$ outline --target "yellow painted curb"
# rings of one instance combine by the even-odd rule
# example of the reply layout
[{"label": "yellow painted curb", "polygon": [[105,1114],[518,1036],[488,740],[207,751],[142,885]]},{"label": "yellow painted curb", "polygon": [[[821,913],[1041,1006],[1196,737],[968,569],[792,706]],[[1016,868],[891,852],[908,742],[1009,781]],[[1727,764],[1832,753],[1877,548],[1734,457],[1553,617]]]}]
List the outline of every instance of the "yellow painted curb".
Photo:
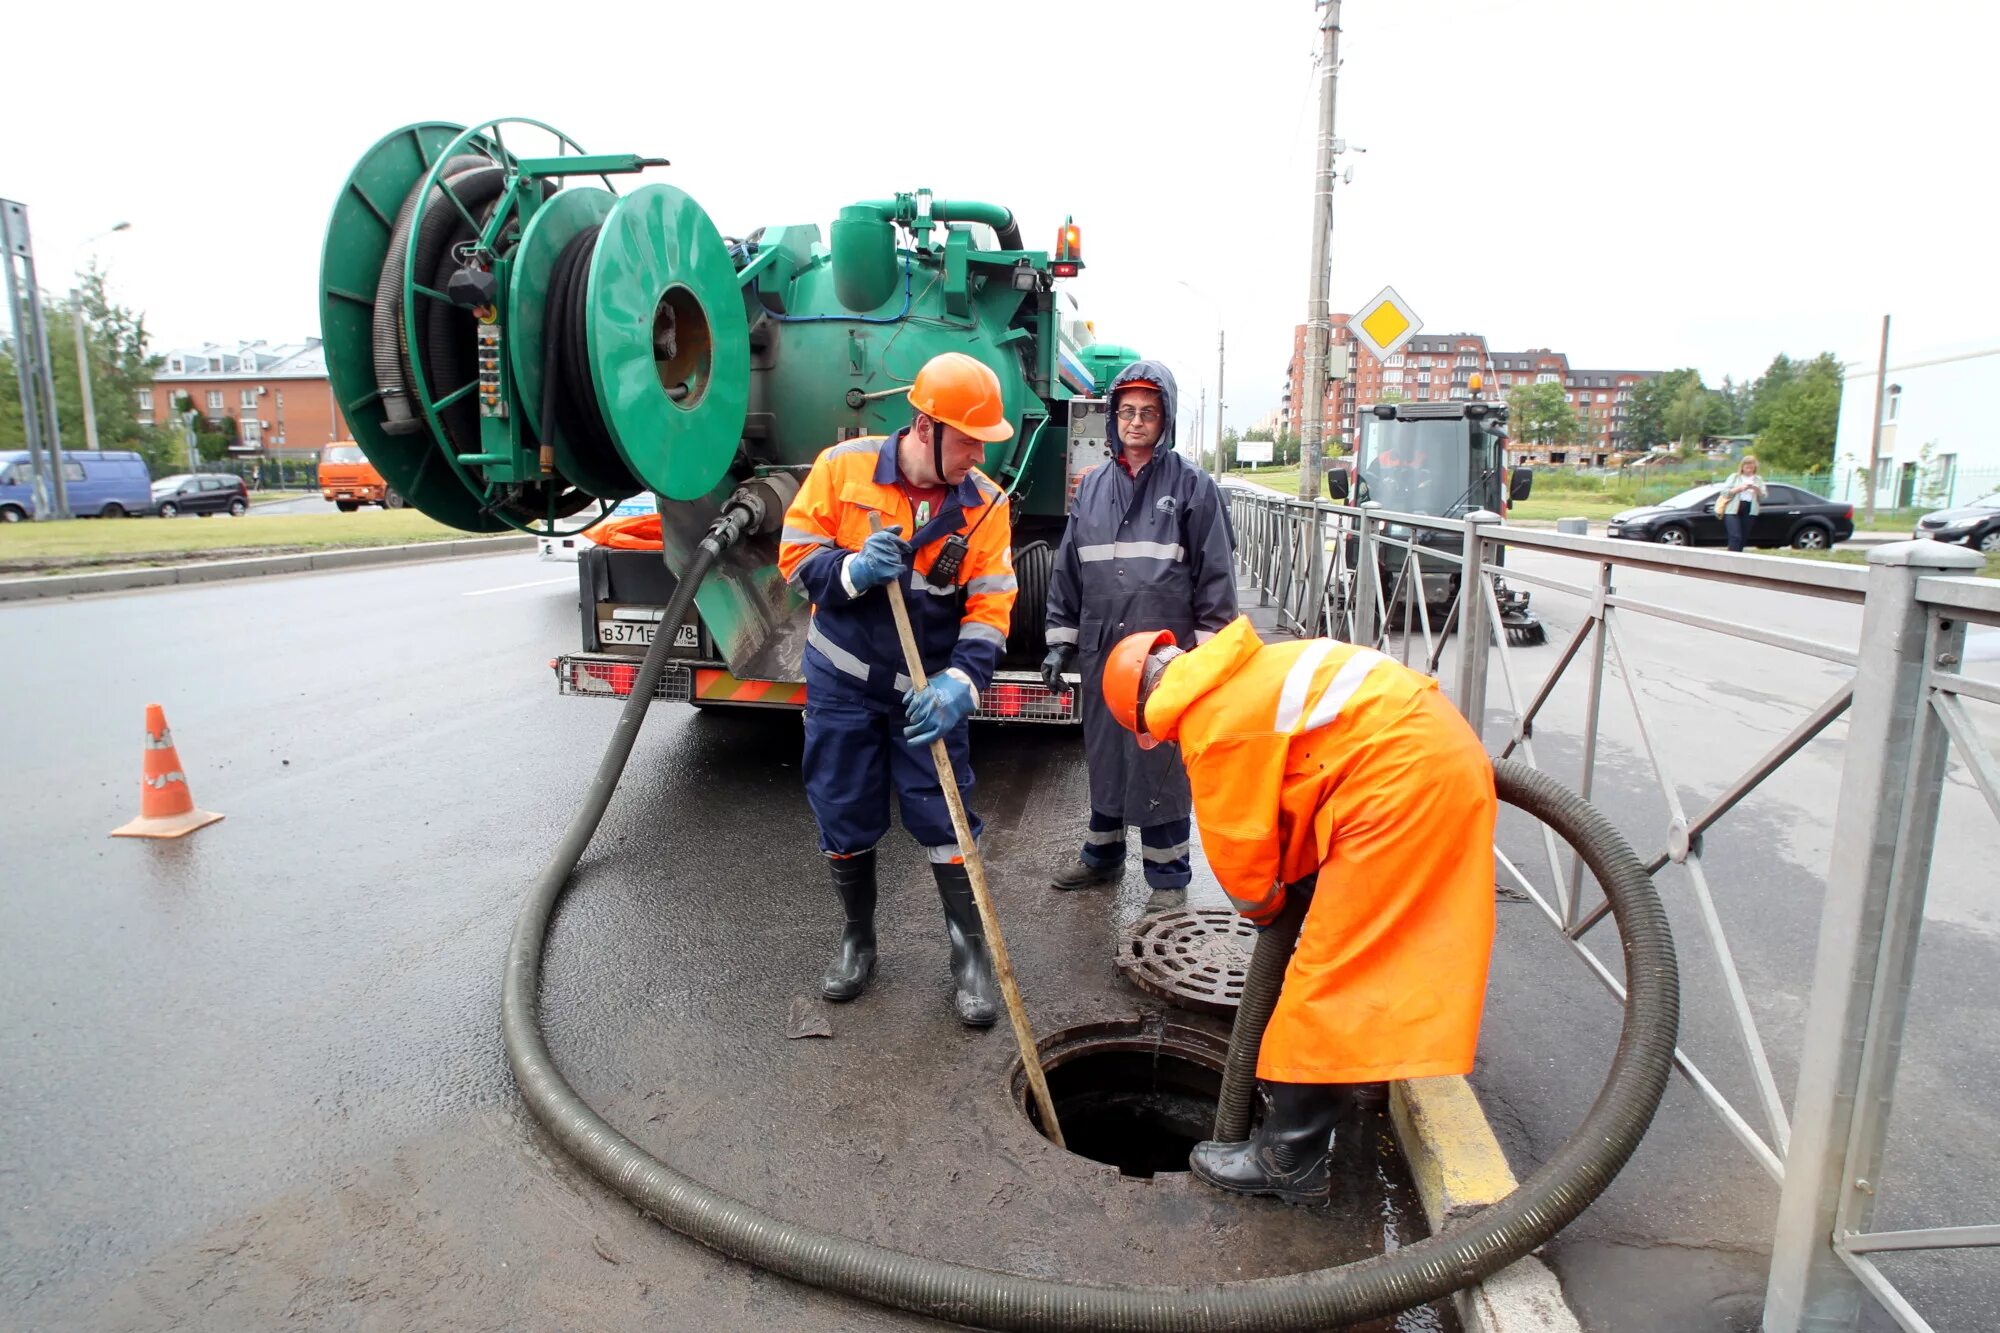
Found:
[{"label": "yellow painted curb", "polygon": [[1460,1076],[1405,1081],[1391,1085],[1391,1120],[1434,1233],[1468,1213],[1498,1202],[1515,1188],[1515,1178],[1470,1085]]}]

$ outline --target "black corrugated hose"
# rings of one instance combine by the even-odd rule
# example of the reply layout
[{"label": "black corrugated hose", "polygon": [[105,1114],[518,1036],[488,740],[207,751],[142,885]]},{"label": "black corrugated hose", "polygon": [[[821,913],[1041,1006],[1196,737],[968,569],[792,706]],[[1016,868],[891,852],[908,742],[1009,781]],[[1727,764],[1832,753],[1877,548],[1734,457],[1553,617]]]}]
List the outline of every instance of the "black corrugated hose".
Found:
[{"label": "black corrugated hose", "polygon": [[801,1282],[964,1325],[1005,1330],[1150,1330],[1173,1331],[1321,1329],[1388,1315],[1445,1297],[1522,1257],[1574,1219],[1609,1183],[1641,1140],[1665,1088],[1678,1027],[1679,999],[1675,955],[1663,908],[1644,869],[1619,833],[1587,803],[1540,773],[1510,760],[1494,764],[1499,797],[1546,823],[1575,848],[1606,893],[1620,930],[1628,989],[1622,1033],[1605,1086],[1577,1129],[1548,1161],[1504,1200],[1432,1237],[1367,1260],[1299,1275],[1202,1286],[1097,1286],[1036,1279],[915,1256],[769,1216],[675,1171],[621,1134],[581,1100],[556,1068],[537,1023],[541,956],[552,911],[603,815],[649,704],[671,642],[698,585],[724,544],[712,534],[671,600],[583,804],[517,919],[505,971],[501,1017],[505,1047],[525,1102],[555,1138],[601,1181],[675,1230],[717,1251]]},{"label": "black corrugated hose", "polygon": [[1287,964],[1294,951],[1315,884],[1310,880],[1288,886],[1285,905],[1271,925],[1259,932],[1233,1024],[1211,1138],[1218,1142],[1239,1142],[1249,1138],[1251,1106],[1256,1067],[1263,1035],[1280,993]]}]

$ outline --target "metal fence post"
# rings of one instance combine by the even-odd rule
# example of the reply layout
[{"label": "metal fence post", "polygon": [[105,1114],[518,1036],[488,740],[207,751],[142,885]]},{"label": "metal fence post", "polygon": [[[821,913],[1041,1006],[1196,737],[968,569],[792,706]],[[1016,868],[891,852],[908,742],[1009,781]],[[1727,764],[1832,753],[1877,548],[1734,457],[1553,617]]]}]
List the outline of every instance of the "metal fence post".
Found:
[{"label": "metal fence post", "polygon": [[1933,542],[1901,542],[1872,550],[1840,794],[1765,1306],[1764,1327],[1771,1333],[1831,1333],[1857,1326],[1865,1289],[1836,1249],[1836,1231],[1866,1230],[1888,1113],[1945,772],[1946,748],[1928,704],[1927,613],[1915,594],[1919,576],[1940,571],[1964,572],[1980,565],[1974,552]]},{"label": "metal fence post", "polygon": [[1383,507],[1379,502],[1370,500],[1362,504],[1357,522],[1357,551],[1352,583],[1355,604],[1353,622],[1354,643],[1374,647],[1380,637],[1376,616],[1380,570],[1375,525],[1375,512]]},{"label": "metal fence post", "polygon": [[1320,501],[1315,499],[1309,503],[1306,516],[1308,538],[1309,584],[1304,612],[1301,617],[1303,632],[1306,638],[1320,638],[1325,632],[1325,604],[1327,575],[1326,540]]},{"label": "metal fence post", "polygon": [[[1486,547],[1482,527],[1500,522],[1499,514],[1481,508],[1465,515],[1459,601],[1460,650],[1457,706],[1475,731],[1483,737],[1486,709],[1486,679],[1492,629],[1483,581]],[[1412,594],[1422,596],[1420,584]]]}]

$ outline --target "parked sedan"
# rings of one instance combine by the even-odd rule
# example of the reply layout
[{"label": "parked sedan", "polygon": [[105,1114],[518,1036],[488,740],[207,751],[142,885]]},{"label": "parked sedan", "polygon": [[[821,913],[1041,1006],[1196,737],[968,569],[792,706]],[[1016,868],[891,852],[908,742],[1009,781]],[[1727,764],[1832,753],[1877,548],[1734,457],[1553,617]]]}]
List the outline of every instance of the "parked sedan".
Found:
[{"label": "parked sedan", "polygon": [[2000,491],[1967,504],[1922,516],[1913,534],[1918,538],[1949,542],[1962,542],[1986,554],[2000,553]]},{"label": "parked sedan", "polygon": [[[1746,545],[1821,550],[1853,536],[1853,506],[1846,502],[1828,501],[1803,490],[1780,484],[1769,484],[1766,498],[1753,521]],[[1694,487],[1657,504],[1624,511],[1611,517],[1607,535],[1672,545],[1727,545],[1724,523],[1713,508],[1722,488],[1719,483]]]},{"label": "parked sedan", "polygon": [[238,517],[249,508],[247,489],[241,478],[233,475],[201,474],[178,474],[159,479],[152,484],[151,496],[145,512],[168,518],[184,513],[206,515],[222,511]]}]

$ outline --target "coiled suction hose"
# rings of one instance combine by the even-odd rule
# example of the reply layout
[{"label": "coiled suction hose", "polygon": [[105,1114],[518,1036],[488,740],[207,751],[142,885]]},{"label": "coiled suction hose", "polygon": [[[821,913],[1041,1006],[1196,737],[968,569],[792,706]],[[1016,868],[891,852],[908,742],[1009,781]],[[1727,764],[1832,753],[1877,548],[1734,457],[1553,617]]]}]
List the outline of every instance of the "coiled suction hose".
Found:
[{"label": "coiled suction hose", "polygon": [[[1604,1089],[1566,1143],[1508,1198],[1428,1239],[1355,1263],[1294,1276],[1200,1286],[1096,1286],[1035,1279],[915,1256],[765,1215],[674,1170],[622,1135],[582,1101],[557,1070],[538,1026],[540,963],[551,912],[608,805],[693,592],[731,538],[712,532],[673,596],[587,795],[517,919],[504,977],[502,1023],[505,1047],[524,1099],[551,1134],[601,1181],[681,1234],[725,1254],[804,1283],[961,1324],[1004,1330],[1305,1330],[1377,1318],[1441,1298],[1499,1270],[1549,1239],[1600,1194],[1637,1146],[1665,1089],[1678,1027],[1678,970],[1664,912],[1647,874],[1623,838],[1588,804],[1534,769],[1509,761],[1495,762],[1499,797],[1544,821],[1575,848],[1607,894],[1620,931],[1628,990],[1621,1036]],[[1259,945],[1259,986],[1283,974],[1283,948]],[[1251,1048],[1236,1097],[1245,1104],[1256,1052]]]}]

